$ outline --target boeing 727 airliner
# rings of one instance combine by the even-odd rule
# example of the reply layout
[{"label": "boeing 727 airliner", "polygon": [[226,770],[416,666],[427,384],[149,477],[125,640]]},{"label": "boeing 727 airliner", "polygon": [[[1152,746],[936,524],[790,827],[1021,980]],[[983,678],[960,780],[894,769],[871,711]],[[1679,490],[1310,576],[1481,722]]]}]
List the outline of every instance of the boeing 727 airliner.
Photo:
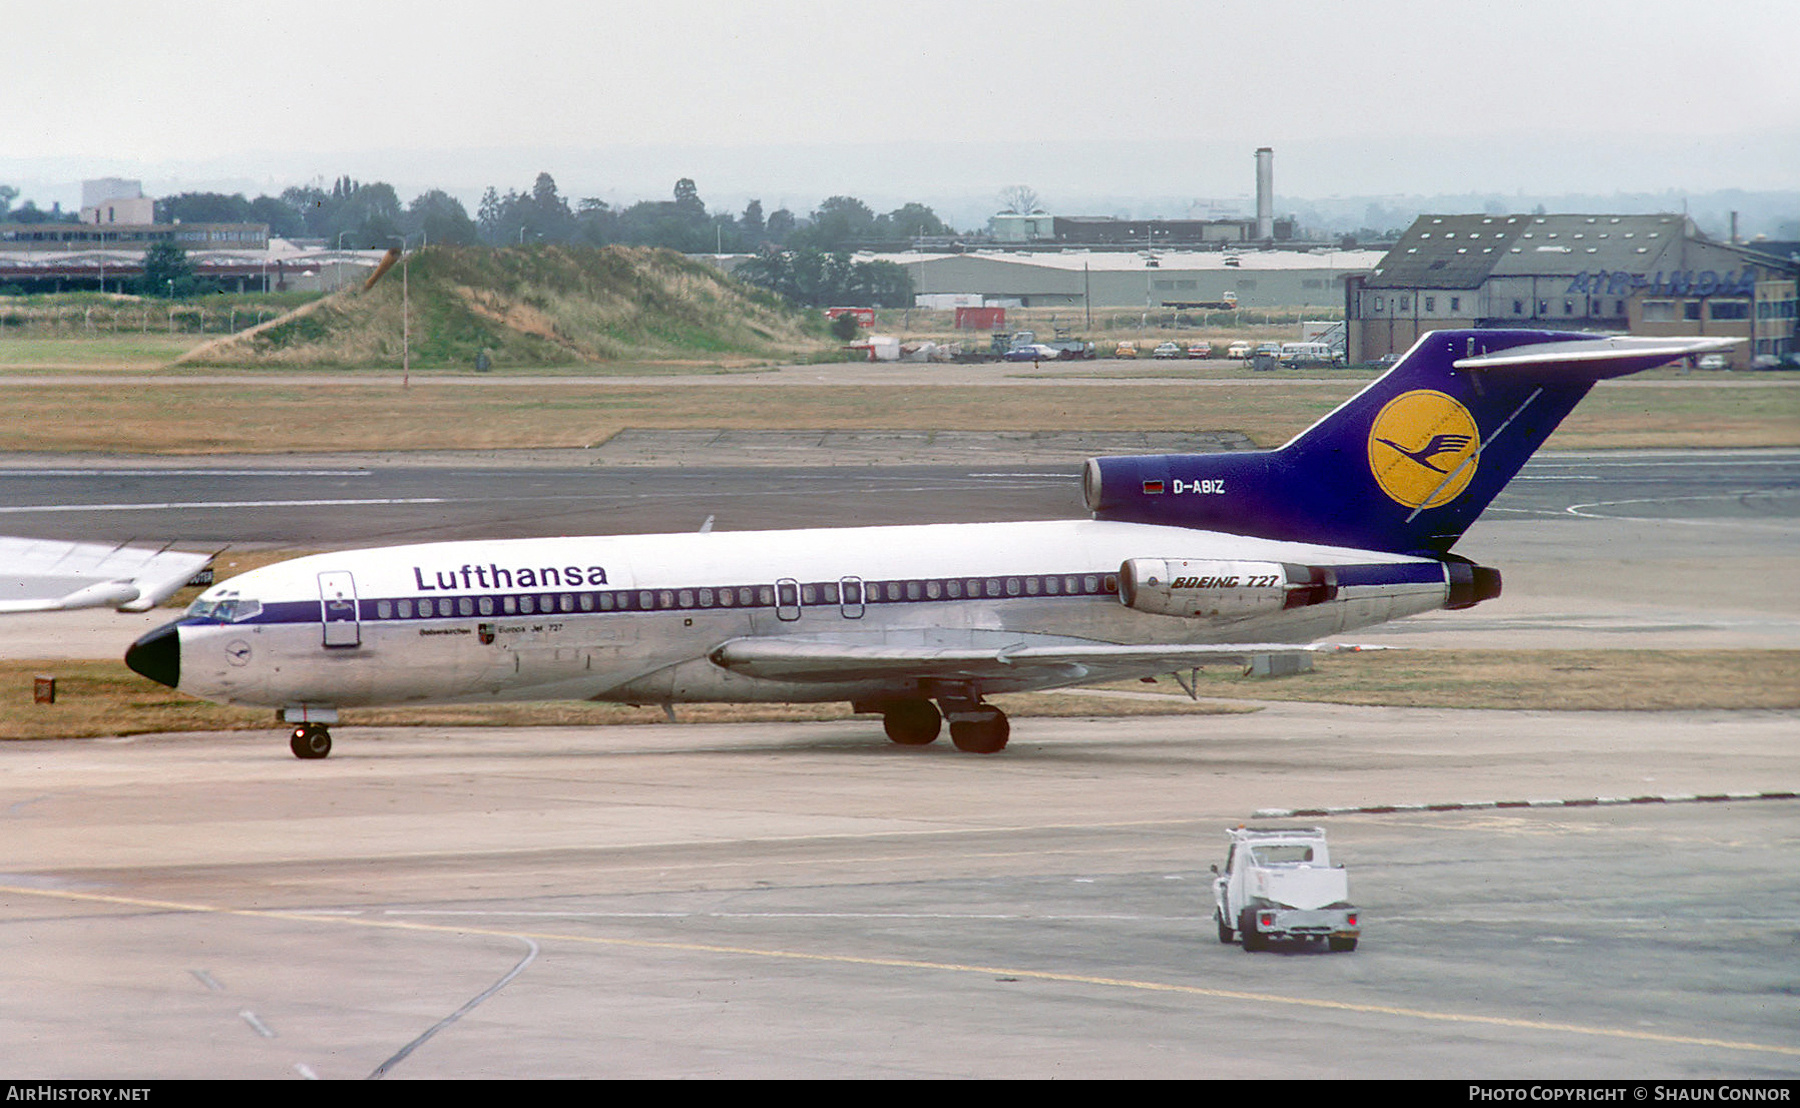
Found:
[{"label": "boeing 727 airliner", "polygon": [[308,556],[246,573],[207,590],[180,619],[137,640],[125,659],[141,675],[212,701],[277,708],[299,758],[325,758],[342,707],[562,699],[648,704],[845,701],[881,716],[893,742],[930,744],[946,721],[957,748],[989,754],[1006,746],[1009,721],[987,696],[1171,672],[1304,646],[1324,637],[1440,608],[1463,609],[1500,594],[1500,573],[1449,552],[1460,536],[1595,382],[1729,345],[1732,340],[1616,338],[1538,330],[1430,332],[1383,376],[1284,446],[1267,452],[1091,458],[1084,471],[1089,520],[432,543]]}]

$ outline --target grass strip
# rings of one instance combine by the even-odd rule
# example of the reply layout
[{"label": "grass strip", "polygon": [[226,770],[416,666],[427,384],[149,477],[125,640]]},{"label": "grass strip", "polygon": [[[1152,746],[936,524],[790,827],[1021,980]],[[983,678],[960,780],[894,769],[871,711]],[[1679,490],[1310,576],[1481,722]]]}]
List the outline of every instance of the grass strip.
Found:
[{"label": "grass strip", "polygon": [[[1212,388],[1177,397],[1165,388],[1043,384],[1001,391],[982,386],[877,386],[716,384],[700,388],[610,384],[603,380],[474,388],[420,381],[408,388],[350,380],[327,387],[272,379],[253,382],[170,384],[147,388],[13,384],[5,388],[11,450],[171,454],[365,450],[374,442],[389,450],[593,447],[628,428],[762,430],[814,429],[996,431],[1026,427],[1046,431],[1115,431],[1210,430],[1242,433],[1261,446],[1277,446],[1337,406],[1358,384],[1351,381]],[[1695,387],[1597,390],[1550,439],[1550,449],[1800,446],[1800,388]]]},{"label": "grass strip", "polygon": [[[1522,710],[1625,710],[1800,709],[1800,650],[1436,650],[1418,649],[1316,656],[1314,672],[1272,679],[1249,678],[1228,667],[1200,672],[1198,695],[1260,701],[1296,701],[1405,707]],[[1111,687],[1179,693],[1173,680],[1164,676],[1154,685],[1128,681]]]}]

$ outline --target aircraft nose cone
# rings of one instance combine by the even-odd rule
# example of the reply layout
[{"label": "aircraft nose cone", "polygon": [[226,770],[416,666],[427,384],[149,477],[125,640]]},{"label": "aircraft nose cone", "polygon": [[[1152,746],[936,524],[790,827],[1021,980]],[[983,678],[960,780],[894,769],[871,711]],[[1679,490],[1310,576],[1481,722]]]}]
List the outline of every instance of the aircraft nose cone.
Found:
[{"label": "aircraft nose cone", "polygon": [[124,660],[129,668],[147,678],[173,688],[178,686],[180,673],[180,648],[177,623],[172,622],[143,636],[133,643],[125,653]]}]

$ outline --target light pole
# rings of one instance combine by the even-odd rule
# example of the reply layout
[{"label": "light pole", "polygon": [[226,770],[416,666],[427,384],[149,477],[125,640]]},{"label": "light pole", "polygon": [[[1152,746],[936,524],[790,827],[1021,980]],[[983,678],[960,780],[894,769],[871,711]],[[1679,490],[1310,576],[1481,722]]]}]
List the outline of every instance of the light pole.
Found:
[{"label": "light pole", "polygon": [[393,236],[399,239],[402,256],[401,260],[403,297],[403,389],[409,388],[410,368],[410,312],[408,266],[410,256],[406,251],[406,236]]},{"label": "light pole", "polygon": [[[333,263],[334,273],[334,292],[342,289],[344,275],[344,265],[342,259],[335,259]],[[337,237],[337,250],[341,253],[344,249],[343,243],[344,237],[351,231],[341,231]]]},{"label": "light pole", "polygon": [[409,388],[410,366],[410,318],[408,257],[405,251],[404,237],[402,243],[403,322],[403,389]]}]

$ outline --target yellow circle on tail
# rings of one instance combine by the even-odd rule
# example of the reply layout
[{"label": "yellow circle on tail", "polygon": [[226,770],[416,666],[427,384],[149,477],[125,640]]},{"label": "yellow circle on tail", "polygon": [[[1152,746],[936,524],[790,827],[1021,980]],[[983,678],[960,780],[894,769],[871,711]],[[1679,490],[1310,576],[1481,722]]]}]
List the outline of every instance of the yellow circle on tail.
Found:
[{"label": "yellow circle on tail", "polygon": [[1474,457],[1480,448],[1480,431],[1470,412],[1452,396],[1433,390],[1415,390],[1398,396],[1383,407],[1371,426],[1368,441],[1369,469],[1383,492],[1399,504],[1412,508],[1441,506],[1458,496],[1473,477],[1477,463]]}]

